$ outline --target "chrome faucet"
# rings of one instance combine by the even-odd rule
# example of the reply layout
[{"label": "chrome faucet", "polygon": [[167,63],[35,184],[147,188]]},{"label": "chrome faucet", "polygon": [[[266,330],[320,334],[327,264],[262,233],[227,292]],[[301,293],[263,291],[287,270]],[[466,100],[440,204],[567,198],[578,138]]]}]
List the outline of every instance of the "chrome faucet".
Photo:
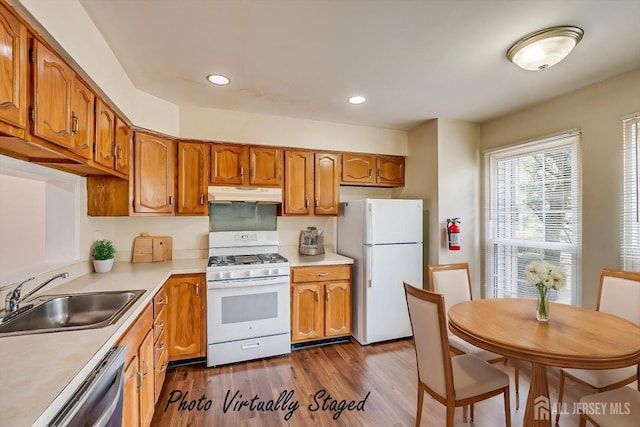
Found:
[{"label": "chrome faucet", "polygon": [[54,276],[41,284],[28,293],[23,297],[21,297],[21,291],[24,284],[34,279],[34,277],[29,278],[22,282],[11,292],[6,296],[5,303],[5,309],[7,313],[13,313],[19,309],[19,304],[42,288],[56,279],[61,278],[68,278],[69,276],[68,272],[64,272]]}]

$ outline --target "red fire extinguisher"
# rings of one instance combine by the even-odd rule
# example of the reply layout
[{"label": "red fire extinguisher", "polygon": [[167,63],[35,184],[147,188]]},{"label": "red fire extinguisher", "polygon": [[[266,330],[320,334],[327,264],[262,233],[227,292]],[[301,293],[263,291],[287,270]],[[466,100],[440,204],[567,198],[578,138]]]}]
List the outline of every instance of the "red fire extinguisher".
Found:
[{"label": "red fire extinguisher", "polygon": [[455,218],[451,219],[447,219],[448,250],[452,250],[458,251],[461,249],[460,234],[460,218]]}]

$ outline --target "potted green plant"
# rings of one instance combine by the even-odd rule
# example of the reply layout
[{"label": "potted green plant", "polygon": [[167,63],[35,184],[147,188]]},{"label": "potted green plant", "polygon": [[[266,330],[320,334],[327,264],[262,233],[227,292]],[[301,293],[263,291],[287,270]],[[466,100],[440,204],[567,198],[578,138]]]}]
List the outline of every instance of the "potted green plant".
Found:
[{"label": "potted green plant", "polygon": [[93,262],[95,272],[99,273],[108,272],[112,269],[116,250],[111,241],[109,240],[99,240],[94,243],[91,250],[91,255]]}]

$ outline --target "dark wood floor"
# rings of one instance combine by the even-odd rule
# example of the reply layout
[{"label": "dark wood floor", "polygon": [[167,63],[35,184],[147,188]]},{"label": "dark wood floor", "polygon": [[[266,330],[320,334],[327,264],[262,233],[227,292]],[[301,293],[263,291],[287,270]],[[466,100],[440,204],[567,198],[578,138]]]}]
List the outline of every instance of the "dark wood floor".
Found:
[{"label": "dark wood floor", "polygon": [[[162,393],[157,403],[152,426],[287,426],[415,426],[417,375],[413,343],[407,339],[379,344],[361,346],[355,341],[327,346],[296,350],[289,355],[207,369],[204,364],[178,367],[168,370]],[[503,397],[497,396],[476,405],[473,427],[498,427],[504,425]],[[529,365],[522,362],[520,381],[520,409],[516,410],[512,363],[494,365],[511,375],[511,414],[513,426],[521,426],[529,382]],[[426,394],[422,422],[423,426],[444,426],[445,411],[443,406]],[[571,406],[583,394],[589,394],[589,389],[570,383],[565,395],[565,400]],[[549,373],[551,400],[557,399],[558,371],[551,369]],[[578,416],[569,414],[562,416],[559,424],[563,427],[578,426]],[[462,425],[462,410],[457,409],[456,424]],[[339,409],[350,404],[352,409]]]}]

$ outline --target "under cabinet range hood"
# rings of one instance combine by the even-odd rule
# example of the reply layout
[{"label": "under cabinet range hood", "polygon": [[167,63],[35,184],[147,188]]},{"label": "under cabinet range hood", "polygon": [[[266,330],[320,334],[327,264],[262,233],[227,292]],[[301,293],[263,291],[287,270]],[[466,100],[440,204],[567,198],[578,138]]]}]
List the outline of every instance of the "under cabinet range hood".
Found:
[{"label": "under cabinet range hood", "polygon": [[268,188],[246,187],[236,187],[208,186],[208,201],[211,203],[226,203],[235,202],[258,203],[277,204],[282,203],[282,188]]}]

